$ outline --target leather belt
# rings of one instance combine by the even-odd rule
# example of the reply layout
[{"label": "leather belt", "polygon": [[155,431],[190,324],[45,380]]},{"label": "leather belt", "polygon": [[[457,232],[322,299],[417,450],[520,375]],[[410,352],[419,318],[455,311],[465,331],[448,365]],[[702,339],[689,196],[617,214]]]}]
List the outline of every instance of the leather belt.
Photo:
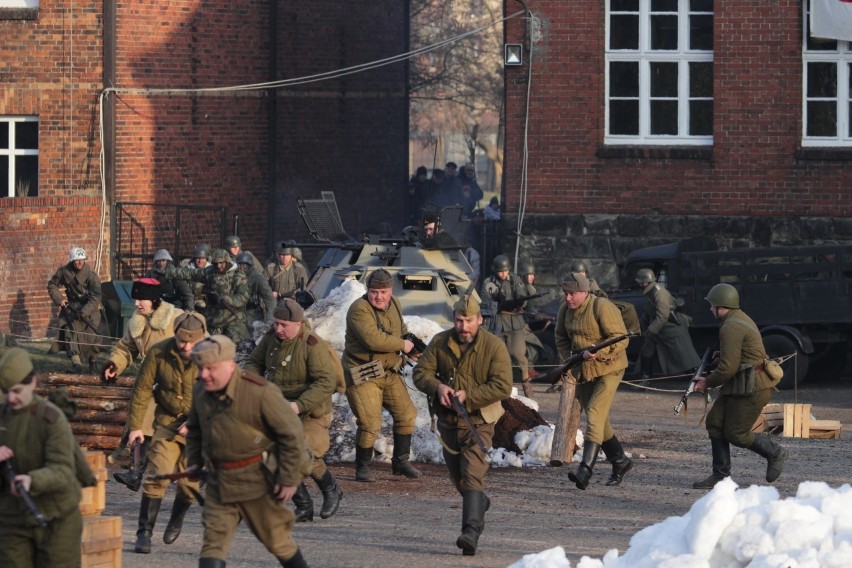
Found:
[{"label": "leather belt", "polygon": [[242,460],[219,462],[215,465],[218,469],[227,470],[239,469],[259,462],[263,460],[264,455],[262,453]]},{"label": "leather belt", "polygon": [[756,365],[754,368],[755,373],[759,372],[763,372],[765,367],[763,366],[765,365]]}]

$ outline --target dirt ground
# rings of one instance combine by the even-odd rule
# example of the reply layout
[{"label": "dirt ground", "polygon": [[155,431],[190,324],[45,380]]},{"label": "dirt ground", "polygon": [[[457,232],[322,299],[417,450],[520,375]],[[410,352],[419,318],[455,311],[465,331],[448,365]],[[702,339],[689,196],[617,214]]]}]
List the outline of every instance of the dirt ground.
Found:
[{"label": "dirt ground", "polygon": [[[525,555],[562,545],[573,565],[584,555],[600,557],[613,547],[625,552],[633,533],[668,517],[683,515],[704,492],[691,489],[692,482],[710,473],[709,445],[703,427],[694,426],[704,409],[700,397],[692,398],[686,422],[672,412],[679,398],[679,392],[653,392],[626,386],[620,388],[613,415],[617,435],[636,464],[620,487],[605,487],[610,464],[600,461],[588,490],[579,492],[567,478],[568,468],[492,468],[486,483],[492,505],[477,556],[464,558],[454,544],[460,530],[461,500],[448,481],[443,466],[419,464],[425,475],[418,481],[402,480],[390,474],[389,466],[375,466],[380,481],[374,484],[355,483],[351,463],[330,466],[346,494],[340,509],[332,519],[298,525],[293,533],[310,566],[330,568],[382,567],[431,568],[435,566],[506,567]],[[782,439],[782,443],[792,451],[781,479],[775,484],[782,496],[794,496],[800,481],[821,480],[835,487],[850,481],[848,464],[852,463],[852,444],[848,441],[852,420],[852,377],[831,382],[807,384],[797,392],[776,393],[773,402],[811,402],[815,418],[841,420],[845,432],[841,440]],[[123,516],[124,566],[130,568],[157,566],[196,567],[201,543],[200,509],[191,510],[179,541],[166,546],[161,539],[170,508],[171,492],[155,532],[154,549],[150,556],[132,553],[140,494],[134,494],[109,478],[106,515]],[[231,550],[228,567],[277,566],[276,561],[248,531],[241,526]],[[764,483],[765,461],[748,451],[732,448],[733,478],[742,486]],[[542,415],[552,422],[556,417],[559,394],[546,394],[543,384],[535,387]],[[653,385],[662,389],[680,390],[686,385],[665,381]],[[314,484],[309,485],[318,511],[321,497]]]}]

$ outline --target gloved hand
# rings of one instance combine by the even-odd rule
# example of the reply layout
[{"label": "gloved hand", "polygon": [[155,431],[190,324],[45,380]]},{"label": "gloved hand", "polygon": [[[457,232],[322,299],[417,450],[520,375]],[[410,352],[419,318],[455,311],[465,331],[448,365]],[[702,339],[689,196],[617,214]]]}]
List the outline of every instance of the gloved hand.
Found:
[{"label": "gloved hand", "polygon": [[105,363],[101,370],[101,378],[104,382],[108,382],[114,380],[117,374],[117,367],[114,362],[110,360]]}]

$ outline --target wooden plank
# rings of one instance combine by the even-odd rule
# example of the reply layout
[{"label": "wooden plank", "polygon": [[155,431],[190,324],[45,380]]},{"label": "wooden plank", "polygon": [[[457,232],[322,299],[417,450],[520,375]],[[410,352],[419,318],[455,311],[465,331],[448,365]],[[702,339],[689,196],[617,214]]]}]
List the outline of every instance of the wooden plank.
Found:
[{"label": "wooden plank", "polygon": [[810,430],[839,430],[842,428],[840,420],[812,420],[810,423]]},{"label": "wooden plank", "polygon": [[802,438],[809,438],[810,424],[810,420],[812,405],[810,404],[803,404],[802,407],[801,426]]},{"label": "wooden plank", "polygon": [[794,405],[786,404],[784,407],[784,414],[783,437],[794,437]]},{"label": "wooden plank", "polygon": [[575,446],[577,425],[579,421],[579,402],[575,399],[576,387],[576,379],[569,373],[563,379],[557,419],[554,432],[550,460],[550,466],[561,466],[572,461]]},{"label": "wooden plank", "polygon": [[762,413],[757,419],[752,427],[751,431],[756,433],[760,433],[765,431],[766,427],[766,422],[765,417]]}]

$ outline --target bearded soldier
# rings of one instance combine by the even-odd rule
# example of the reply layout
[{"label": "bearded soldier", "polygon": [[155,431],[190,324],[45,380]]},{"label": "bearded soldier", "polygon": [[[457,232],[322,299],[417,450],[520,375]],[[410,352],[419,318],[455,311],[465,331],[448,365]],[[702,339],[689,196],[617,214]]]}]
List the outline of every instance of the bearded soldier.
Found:
[{"label": "bearded soldier", "polygon": [[474,555],[484,526],[484,516],[490,505],[490,501],[484,492],[484,477],[489,467],[484,451],[474,440],[474,434],[453,408],[452,398],[456,397],[469,414],[474,427],[486,446],[490,446],[496,423],[503,413],[501,401],[510,396],[512,385],[511,362],[507,349],[502,341],[482,328],[482,320],[479,303],[469,296],[458,301],[454,307],[454,329],[439,333],[431,341],[414,370],[414,385],[429,396],[433,406],[444,448],[443,452],[450,478],[463,499],[462,533],[455,542],[465,555]]},{"label": "bearded soldier", "polygon": [[[244,368],[248,371],[264,376],[272,383],[279,387],[293,410],[300,416],[305,432],[306,442],[313,456],[313,465],[310,475],[323,493],[323,503],[320,514],[323,519],[330,518],[337,510],[343,494],[331,472],[327,468],[323,458],[330,446],[329,430],[332,418],[331,398],[339,384],[343,383],[343,372],[339,357],[330,345],[308,329],[304,323],[304,311],[297,301],[288,298],[281,301],[274,313],[273,327],[262,339],[251,355]],[[293,497],[296,522],[312,521],[314,512],[312,498],[303,482]]]},{"label": "bearded soldier", "polygon": [[[173,324],[173,336],[152,346],[142,365],[134,387],[130,403],[129,440],[131,444],[143,442],[145,415],[150,402],[156,401],[154,436],[147,452],[152,476],[186,470],[186,462],[184,453],[186,429],[184,425],[190,408],[193,387],[198,373],[197,367],[189,360],[193,346],[206,336],[206,323],[202,315],[194,312],[186,312],[177,317]],[[169,481],[154,481],[149,478],[144,485],[134,552],[150,553],[152,535],[162,501],[169,485]],[[172,544],[181,532],[183,520],[199,488],[197,481],[182,479],[177,482],[177,493],[168,525],[163,536],[164,543]]]},{"label": "bearded soldier", "polygon": [[[60,341],[66,345],[66,353],[72,364],[72,372],[79,373],[83,371],[84,364],[91,372],[96,373],[96,359],[98,351],[99,329],[101,322],[101,283],[96,273],[86,265],[87,255],[82,247],[74,247],[70,250],[68,263],[59,268],[47,284],[47,290],[54,304],[60,307]],[[62,288],[65,294],[63,298]]]},{"label": "bearded soldier", "polygon": [[409,353],[415,347],[411,341],[402,338],[408,331],[404,323],[399,301],[392,294],[393,278],[389,272],[378,268],[367,277],[367,293],[352,303],[347,313],[343,365],[347,388],[346,395],[356,420],[356,481],[374,482],[375,478],[369,467],[373,456],[373,448],[382,426],[382,408],[386,408],[392,416],[394,444],[392,462],[392,474],[417,479],[422,474],[410,464],[411,437],[415,427],[416,411],[400,372],[401,362],[400,353]]}]

